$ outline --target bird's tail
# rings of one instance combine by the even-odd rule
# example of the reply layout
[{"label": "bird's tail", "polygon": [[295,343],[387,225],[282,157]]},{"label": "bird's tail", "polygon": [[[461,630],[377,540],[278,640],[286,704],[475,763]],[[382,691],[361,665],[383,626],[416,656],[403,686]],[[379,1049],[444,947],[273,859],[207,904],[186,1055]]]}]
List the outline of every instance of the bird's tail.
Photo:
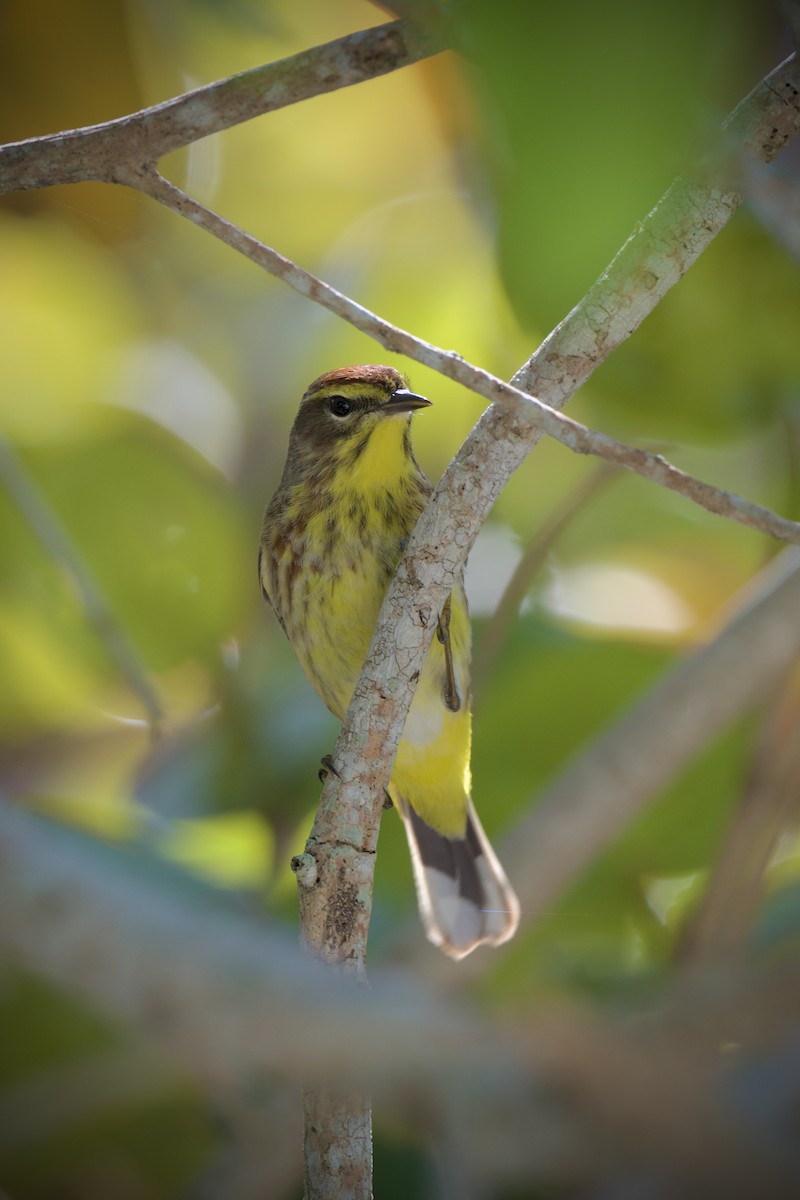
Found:
[{"label": "bird's tail", "polygon": [[421,917],[429,940],[454,959],[460,959],[482,943],[498,945],[512,938],[519,921],[519,902],[486,836],[471,800],[468,804],[466,831],[464,837],[447,837],[436,831],[421,818],[406,801],[401,800],[398,807],[403,818],[410,849]]}]

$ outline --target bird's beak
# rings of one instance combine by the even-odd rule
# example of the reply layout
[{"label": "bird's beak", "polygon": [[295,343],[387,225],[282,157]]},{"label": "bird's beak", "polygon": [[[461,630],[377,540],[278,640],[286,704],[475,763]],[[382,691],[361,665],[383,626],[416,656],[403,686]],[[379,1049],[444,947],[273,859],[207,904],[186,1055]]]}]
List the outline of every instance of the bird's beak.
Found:
[{"label": "bird's beak", "polygon": [[383,412],[387,415],[409,412],[422,408],[430,406],[432,402],[426,398],[404,389],[398,389],[383,406]]}]

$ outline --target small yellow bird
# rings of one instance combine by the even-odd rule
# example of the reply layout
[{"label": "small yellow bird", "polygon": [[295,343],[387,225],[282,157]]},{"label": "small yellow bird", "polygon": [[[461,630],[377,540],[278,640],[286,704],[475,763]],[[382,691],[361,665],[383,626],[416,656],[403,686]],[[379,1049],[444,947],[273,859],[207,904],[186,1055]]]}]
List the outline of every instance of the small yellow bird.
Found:
[{"label": "small yellow bird", "polygon": [[[409,391],[406,379],[390,366],[363,365],[340,368],[318,378],[306,390],[293,426],[282,481],[267,507],[262,528],[259,569],[262,588],[317,692],[337,718],[343,719],[362,666],[384,597],[409,536],[433,488],[414,458],[410,436],[411,414],[431,402]],[[402,817],[409,843],[421,916],[428,938],[455,960],[482,943],[501,944],[514,935],[519,919],[519,903],[486,837],[471,801],[470,627],[465,594],[459,584],[446,601],[407,718],[388,789]]]}]

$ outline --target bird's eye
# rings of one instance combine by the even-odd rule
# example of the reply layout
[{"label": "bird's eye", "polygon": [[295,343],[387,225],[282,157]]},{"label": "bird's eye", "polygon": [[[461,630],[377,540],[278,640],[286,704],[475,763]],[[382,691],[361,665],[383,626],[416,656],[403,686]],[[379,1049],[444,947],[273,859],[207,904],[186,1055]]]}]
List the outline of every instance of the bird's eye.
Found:
[{"label": "bird's eye", "polygon": [[330,411],[336,416],[341,418],[346,416],[352,411],[352,405],[349,400],[342,396],[332,396],[329,401]]}]

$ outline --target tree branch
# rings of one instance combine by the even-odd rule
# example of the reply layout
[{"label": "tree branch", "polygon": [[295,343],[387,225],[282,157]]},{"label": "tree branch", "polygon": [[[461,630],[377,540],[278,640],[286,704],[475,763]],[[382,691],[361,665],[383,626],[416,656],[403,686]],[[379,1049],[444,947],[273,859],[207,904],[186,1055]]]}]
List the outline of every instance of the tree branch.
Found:
[{"label": "tree branch", "polygon": [[[206,1086],[223,1092],[250,1076],[254,1063],[296,1082],[299,1067],[323,1079],[368,1078],[370,1062],[392,1062],[401,1075],[431,1077],[423,1062],[437,1046],[441,1064],[456,1065],[464,1036],[481,1028],[430,996],[431,1004],[408,983],[388,982],[387,988],[355,989],[300,951],[291,935],[247,914],[227,896],[148,854],[112,846],[0,799],[0,942],[19,962],[136,1031]],[[380,1051],[383,1019],[395,1027],[397,1041]],[[419,1022],[427,1023],[431,1038],[426,1049]],[[488,1048],[477,1055],[488,1063],[491,1057]],[[375,1020],[371,1033],[364,1021]],[[360,1037],[360,1053],[352,1054]]]},{"label": "tree branch", "polygon": [[407,21],[396,21],[358,32],[279,61],[262,65],[121,118],[101,124],[0,146],[0,194],[82,181],[122,182],[133,168],[157,161],[163,155],[263,114],[382,75],[417,62],[447,48],[440,28],[423,30]]}]

